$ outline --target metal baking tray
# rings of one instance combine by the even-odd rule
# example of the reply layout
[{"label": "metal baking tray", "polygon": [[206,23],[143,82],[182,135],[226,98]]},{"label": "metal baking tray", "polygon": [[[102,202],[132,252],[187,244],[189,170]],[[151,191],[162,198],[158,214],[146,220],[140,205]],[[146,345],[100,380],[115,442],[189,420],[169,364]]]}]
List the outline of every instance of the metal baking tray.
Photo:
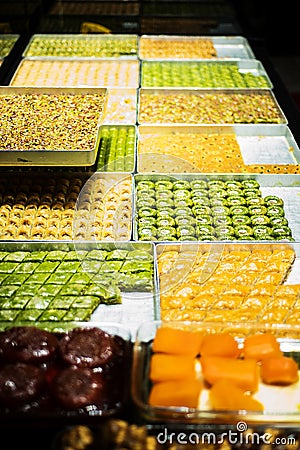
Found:
[{"label": "metal baking tray", "polygon": [[95,130],[95,142],[92,150],[83,151],[63,149],[48,151],[43,149],[35,150],[9,150],[0,152],[0,165],[5,166],[90,166],[94,164],[98,148],[99,140],[99,129],[105,113],[107,96],[107,88],[77,87],[67,87],[63,88],[47,87],[15,87],[10,86],[6,87],[0,87],[0,95],[11,95],[34,94],[48,94],[52,95],[59,94],[69,95],[82,94],[102,94],[104,98],[103,112],[99,114],[98,126]]},{"label": "metal baking tray", "polygon": [[[254,76],[264,77],[265,83],[264,89],[272,89],[273,85],[261,61],[254,59],[245,59],[237,61],[227,60],[218,61],[214,60],[202,60],[196,59],[190,60],[174,59],[171,61],[166,61],[162,59],[144,59],[141,63],[141,87],[189,87],[188,81],[184,83],[184,76],[188,78],[192,69],[198,71],[198,85],[194,84],[193,87],[202,87],[206,89],[211,87],[204,84],[210,69],[215,67],[220,71],[227,66],[237,66],[239,74],[244,75],[248,74]],[[226,88],[237,89],[242,88],[237,86],[230,86],[224,77],[220,73],[217,81],[214,79],[214,75],[210,73],[209,83],[211,83],[213,89],[222,89]],[[149,70],[152,71],[150,82],[156,80],[158,76],[161,75],[161,84],[146,86],[143,77],[149,73]],[[256,83],[255,79],[251,79],[252,86],[242,87],[244,89],[257,89],[262,87]],[[207,73],[201,70],[206,67]],[[159,68],[159,75],[155,71]],[[160,64],[160,68],[156,66]],[[177,85],[175,80],[178,80]]]},{"label": "metal baking tray", "polygon": [[[95,164],[95,170],[98,172],[128,172],[132,173],[135,171],[137,156],[137,125],[101,125],[100,130],[100,140],[98,153]],[[103,136],[106,130],[109,133],[104,144],[104,152],[102,148],[102,139],[106,139]],[[113,130],[115,132],[116,140],[115,146],[111,150],[111,143],[115,138],[112,133]],[[129,131],[131,131],[133,136],[133,142],[129,142]],[[125,137],[120,135],[122,131],[126,133]],[[118,154],[119,149],[122,151]]]},{"label": "metal baking tray", "polygon": [[[130,331],[133,342],[138,327],[143,321],[156,319],[158,317],[157,284],[155,262],[155,247],[153,243],[124,242],[116,241],[112,242],[96,241],[89,241],[41,242],[22,242],[2,241],[0,244],[0,252],[17,252],[16,256],[21,254],[21,252],[30,252],[34,260],[36,254],[47,252],[74,252],[77,261],[81,263],[80,269],[74,269],[72,273],[79,271],[83,274],[89,276],[91,272],[89,268],[84,264],[87,262],[84,258],[89,252],[105,250],[109,252],[114,251],[127,251],[131,252],[140,251],[147,252],[152,258],[153,275],[152,278],[152,286],[145,289],[144,287],[132,289],[132,288],[125,289],[120,285],[122,303],[118,304],[99,304],[92,314],[90,318],[82,320],[75,316],[73,320],[65,320],[57,316],[48,321],[35,320],[35,324],[41,327],[59,332],[66,327],[72,327],[74,322],[78,322],[87,321],[92,324],[99,322],[106,323],[117,323],[125,327]],[[7,321],[2,317],[0,323],[0,329],[19,323],[13,320]],[[40,308],[47,310],[52,308],[45,302],[40,304]],[[111,286],[117,284],[114,279],[109,278],[109,282]],[[99,282],[99,290],[103,286],[102,278]],[[86,296],[82,295],[78,297],[83,300]],[[97,265],[97,261],[93,261],[95,269]],[[28,322],[20,322],[23,324],[28,324]],[[26,296],[23,301],[26,303]],[[40,288],[44,282],[41,282]],[[97,279],[94,283],[98,283]],[[26,308],[26,304],[22,309]],[[102,273],[108,273],[104,271]]]},{"label": "metal baking tray", "polygon": [[[169,423],[171,428],[174,424],[197,425],[205,425],[217,427],[235,425],[237,435],[246,443],[246,437],[251,439],[251,430],[248,426],[258,426],[262,427],[269,426],[278,427],[282,426],[291,427],[295,426],[299,427],[300,417],[297,401],[300,395],[299,382],[286,387],[268,386],[259,381],[258,389],[254,396],[264,403],[266,409],[262,412],[246,410],[239,411],[233,410],[216,410],[212,408],[208,401],[207,385],[202,388],[199,398],[199,406],[195,408],[163,406],[151,406],[148,401],[151,385],[149,374],[153,340],[158,328],[165,325],[172,327],[186,329],[203,333],[217,333],[228,332],[242,345],[246,336],[269,332],[275,336],[284,355],[292,357],[295,361],[299,362],[300,346],[299,336],[300,332],[299,324],[291,326],[258,324],[253,322],[238,324],[228,322],[218,323],[165,322],[159,321],[145,322],[140,326],[134,347],[131,392],[133,400],[142,419],[150,424],[163,423],[166,427],[165,431],[169,431],[168,427]],[[266,389],[269,393],[262,400],[263,394]],[[222,437],[226,439],[226,431]],[[246,432],[246,436],[241,433],[242,431]],[[211,433],[203,433],[207,436]],[[163,430],[160,436],[164,435]]]},{"label": "metal baking tray", "polygon": [[[128,58],[81,58],[60,57],[58,58],[36,57],[29,57],[21,60],[10,82],[10,86],[37,86],[68,87],[72,86],[81,87],[115,87],[138,88],[139,84],[139,64],[136,59]],[[18,77],[22,77],[27,73],[26,83],[18,82]],[[122,73],[119,84],[116,79]],[[110,81],[104,81],[109,75]],[[28,65],[33,67],[28,70]]]},{"label": "metal baking tray", "polygon": [[[137,118],[138,124],[161,124],[168,125],[171,123],[167,121],[154,120],[150,119],[147,121],[141,121],[141,112],[142,96],[152,95],[161,96],[160,104],[163,104],[164,97],[171,95],[181,95],[185,96],[198,95],[220,95],[237,94],[245,96],[254,95],[267,95],[276,110],[278,118],[278,122],[273,123],[287,124],[288,123],[287,119],[272,90],[268,89],[217,89],[185,88],[178,89],[174,88],[138,88],[138,107]],[[182,124],[182,123],[186,124],[187,122],[186,117],[183,121],[171,122],[175,125]],[[205,118],[203,118],[203,124],[209,124],[209,122],[204,122]],[[274,122],[269,121],[269,124]],[[233,122],[236,123],[243,123],[241,122]],[[220,125],[224,124],[219,122]],[[185,112],[189,114],[189,111]]]},{"label": "metal baking tray", "polygon": [[[73,42],[78,40],[82,45],[86,43],[88,45],[93,44],[95,47],[95,54],[89,50],[85,57],[93,58],[98,57],[108,58],[107,54],[101,50],[101,44],[111,45],[106,42],[116,44],[120,43],[120,45],[128,40],[132,41],[132,46],[129,53],[128,52],[121,54],[113,54],[112,57],[137,59],[138,45],[138,36],[135,34],[105,34],[101,35],[97,34],[80,34],[72,33],[70,34],[34,34],[30,39],[22,55],[24,57],[31,57],[33,56],[38,57],[57,58],[62,57],[75,58],[82,57],[85,55],[70,55],[70,46],[75,43]],[[49,43],[54,47],[59,44],[60,40],[63,40],[68,43],[67,53],[62,52],[59,56],[47,54],[47,46]],[[33,50],[36,40],[43,42],[46,47],[44,51]],[[75,52],[77,51],[75,47]]]},{"label": "metal baking tray", "polygon": [[[255,56],[251,47],[249,44],[247,39],[242,36],[197,36],[163,35],[149,35],[145,34],[140,36],[139,41],[139,46],[138,55],[140,59],[150,59],[145,55],[143,54],[140,47],[141,42],[149,40],[169,42],[171,46],[177,42],[181,45],[197,42],[203,40],[210,40],[213,44],[217,53],[215,59],[255,59]],[[165,54],[163,59],[173,59],[169,54]],[[153,59],[162,59],[161,57],[157,58],[150,58]]]},{"label": "metal baking tray", "polygon": [[19,34],[1,34],[0,37],[0,58],[4,58],[8,56],[16,43],[20,36]]},{"label": "metal baking tray", "polygon": [[203,175],[181,174],[168,175],[156,174],[136,174],[134,177],[134,194],[133,217],[133,239],[138,241],[137,222],[137,201],[136,186],[138,181],[145,180],[149,180],[156,181],[161,179],[174,181],[181,180],[185,180],[189,181],[194,180],[228,180],[232,179],[237,180],[254,179],[259,181],[262,197],[271,196],[276,196],[282,199],[284,203],[284,208],[285,216],[288,221],[289,226],[292,232],[292,236],[295,241],[300,241],[300,180],[298,175],[292,174],[281,175],[269,174],[255,174],[247,175],[233,174]]},{"label": "metal baking tray", "polygon": [[[242,156],[245,165],[266,165],[262,170],[268,170],[270,174],[272,171],[272,166],[279,166],[283,165],[285,169],[293,171],[292,166],[300,165],[300,149],[289,127],[286,125],[265,124],[241,125],[237,124],[235,125],[176,125],[172,126],[156,125],[139,125],[137,131],[138,131],[137,152],[137,172],[144,173],[150,172],[165,173],[181,173],[190,171],[195,172],[201,172],[196,166],[192,166],[188,161],[184,161],[184,153],[182,158],[174,156],[168,152],[165,156],[162,152],[158,153],[149,149],[149,153],[140,154],[139,150],[139,146],[144,137],[148,135],[152,135],[157,138],[183,134],[201,135],[203,134],[218,135],[234,133],[238,142]],[[275,167],[273,173],[277,170]]]}]

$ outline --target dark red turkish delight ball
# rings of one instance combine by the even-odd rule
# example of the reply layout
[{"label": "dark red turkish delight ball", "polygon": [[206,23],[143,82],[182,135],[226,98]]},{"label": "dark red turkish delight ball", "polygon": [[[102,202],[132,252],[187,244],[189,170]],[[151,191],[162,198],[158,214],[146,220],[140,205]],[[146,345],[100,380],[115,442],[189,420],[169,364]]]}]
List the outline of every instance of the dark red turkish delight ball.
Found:
[{"label": "dark red turkish delight ball", "polygon": [[45,330],[40,329],[34,326],[20,326],[18,327],[13,327],[0,333],[0,360],[10,362],[23,362],[37,364],[45,362],[52,358],[58,347],[58,340],[54,334]]},{"label": "dark red turkish delight ball", "polygon": [[73,365],[62,370],[54,379],[52,385],[52,391],[54,396],[61,405],[63,407],[67,409],[76,409],[91,405],[101,405],[103,388],[104,384],[102,372],[95,372],[90,368],[80,368]]},{"label": "dark red turkish delight ball", "polygon": [[59,353],[64,363],[81,367],[88,367],[92,368],[102,366],[113,361],[116,356],[120,355],[121,349],[121,338],[118,339],[114,336],[96,327],[92,327],[90,328],[76,328],[65,334],[60,341],[59,346]]},{"label": "dark red turkish delight ball", "polygon": [[30,402],[37,398],[42,391],[44,386],[44,373],[42,369],[34,365],[21,363],[15,364],[7,364],[1,367],[0,372],[0,404],[11,407],[25,404]]}]

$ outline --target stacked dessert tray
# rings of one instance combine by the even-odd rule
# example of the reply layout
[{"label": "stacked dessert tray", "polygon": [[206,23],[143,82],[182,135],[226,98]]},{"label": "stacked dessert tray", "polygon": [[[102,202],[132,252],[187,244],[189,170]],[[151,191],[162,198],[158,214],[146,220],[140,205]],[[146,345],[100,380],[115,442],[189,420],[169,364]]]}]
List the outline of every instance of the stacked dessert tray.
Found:
[{"label": "stacked dessert tray", "polygon": [[[152,436],[165,424],[176,430],[199,430],[201,426],[234,426],[242,422],[263,432],[269,426],[290,432],[298,442],[300,392],[298,379],[300,292],[299,265],[300,258],[299,175],[300,151],[274,93],[272,83],[260,61],[256,60],[247,40],[240,36],[227,37],[146,35],[53,35],[33,35],[8,86],[0,87],[1,119],[3,134],[0,163],[3,167],[0,184],[0,416],[5,422],[26,417],[32,422],[49,419],[81,420],[108,419],[136,421]],[[192,366],[189,393],[186,384],[167,385],[163,395],[152,390],[161,382],[186,382],[184,373],[177,369],[178,379],[153,378],[152,359],[157,351],[156,336],[161,330],[177,334],[182,332],[193,338],[185,345],[186,350],[197,336],[223,335],[235,345],[234,364],[245,360],[244,350],[249,336],[270,336],[276,348],[275,356],[292,361],[290,378],[272,382],[258,377],[238,404],[228,405],[222,396],[211,393],[212,382],[201,365],[203,356],[200,343],[192,357],[188,351],[178,351],[166,337],[159,352],[176,359],[168,365],[162,360],[163,378],[178,357],[178,368],[184,367],[188,357]],[[4,389],[7,378],[19,383],[17,377],[34,380],[32,396],[23,383],[19,398]],[[27,346],[34,333],[42,338],[34,341],[38,350],[45,341],[48,354],[38,360]],[[261,371],[261,354],[253,368],[255,374]],[[67,390],[64,385],[69,376],[74,384]],[[14,342],[24,350],[15,352],[10,343]],[[83,394],[74,387],[82,379]],[[102,360],[97,359],[95,352],[107,355]],[[182,399],[173,395],[182,392]]]}]

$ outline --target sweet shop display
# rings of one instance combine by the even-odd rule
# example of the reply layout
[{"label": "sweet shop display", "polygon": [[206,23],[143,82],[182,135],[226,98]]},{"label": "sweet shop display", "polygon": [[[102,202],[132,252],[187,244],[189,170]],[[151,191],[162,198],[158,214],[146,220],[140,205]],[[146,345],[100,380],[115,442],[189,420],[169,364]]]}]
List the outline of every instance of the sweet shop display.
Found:
[{"label": "sweet shop display", "polygon": [[278,124],[283,123],[287,123],[274,97],[270,91],[262,90],[248,93],[247,90],[231,91],[214,90],[209,91],[201,90],[188,90],[182,91],[174,89],[164,90],[154,90],[145,88],[140,90],[139,101],[138,124],[165,124],[169,123],[178,124],[226,124],[243,123],[247,124],[270,123]]},{"label": "sweet shop display", "polygon": [[[251,432],[267,430],[277,437],[289,427],[299,428],[300,248],[300,186],[299,181],[300,151],[267,72],[243,36],[142,34],[127,34],[132,16],[142,14],[155,25],[168,14],[195,21],[202,8],[212,21],[220,14],[231,14],[231,8],[220,2],[142,2],[89,2],[54,2],[48,15],[57,18],[62,10],[69,22],[85,14],[80,30],[97,30],[91,16],[125,14],[130,18],[123,33],[104,32],[105,23],[98,25],[103,32],[83,32],[72,34],[32,34],[20,51],[6,86],[0,88],[0,163],[3,167],[0,179],[0,416],[6,423],[25,418],[31,425],[52,419],[70,427],[57,437],[52,450],[127,448],[180,449],[176,442],[168,444],[169,433],[196,430],[198,426],[214,426],[214,431],[243,422]],[[243,448],[225,440],[207,445],[214,450]],[[171,426],[164,444],[157,439],[162,426]],[[10,49],[0,40],[0,60]],[[299,434],[291,431],[295,444],[299,445]]]}]

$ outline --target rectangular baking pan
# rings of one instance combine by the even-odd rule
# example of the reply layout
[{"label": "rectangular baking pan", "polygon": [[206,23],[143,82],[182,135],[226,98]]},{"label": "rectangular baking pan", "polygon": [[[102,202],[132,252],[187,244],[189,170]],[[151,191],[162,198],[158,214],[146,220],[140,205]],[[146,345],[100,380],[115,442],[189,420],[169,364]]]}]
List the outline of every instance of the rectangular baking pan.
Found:
[{"label": "rectangular baking pan", "polygon": [[[18,84],[18,76],[30,71],[25,66],[29,64],[33,66],[26,86],[37,86],[68,87],[72,86],[77,87],[100,87],[104,88],[111,87],[138,88],[139,84],[139,64],[137,60],[132,58],[83,58],[57,57],[59,58],[36,57],[23,58],[19,64],[10,82],[10,86],[23,86],[23,84]],[[124,75],[124,81],[118,83],[117,78],[118,74],[124,72],[131,75],[126,80]],[[105,80],[109,73],[112,77],[110,81]],[[43,62],[48,69],[42,69]],[[34,73],[37,77],[37,82],[34,81]],[[49,77],[50,72],[53,78]],[[41,82],[42,74],[44,79]],[[32,83],[30,80],[32,75]],[[97,74],[97,79],[94,75]]]},{"label": "rectangular baking pan", "polygon": [[[100,130],[100,138],[99,149],[95,164],[95,168],[97,172],[129,172],[133,174],[136,166],[137,152],[137,125],[101,125]],[[106,131],[109,133],[113,128],[117,137],[117,141],[113,149],[110,148],[111,139],[113,134],[109,134],[104,145],[105,152],[103,152],[101,147],[103,135]],[[134,140],[133,145],[127,142],[128,134],[130,129],[134,135]],[[121,138],[120,133],[123,129],[126,133],[126,138]],[[118,150],[118,144],[119,143],[120,147]],[[113,156],[113,150],[115,151]]]},{"label": "rectangular baking pan", "polygon": [[[265,411],[235,410],[221,410],[211,409],[207,401],[207,386],[202,387],[198,408],[164,406],[151,406],[148,401],[151,384],[149,377],[149,368],[152,351],[152,343],[158,328],[165,325],[174,328],[180,328],[202,333],[230,333],[242,345],[246,336],[269,332],[275,336],[284,355],[291,357],[298,362],[300,353],[299,325],[287,326],[275,324],[269,327],[264,324],[259,324],[252,322],[240,324],[227,322],[219,323],[202,323],[154,321],[142,324],[139,329],[134,347],[133,366],[133,373],[131,387],[132,398],[138,409],[140,417],[150,425],[165,424],[165,431],[181,425],[194,426],[192,435],[196,436],[197,430],[196,426],[207,426],[202,437],[210,435],[207,431],[214,425],[214,430],[223,427],[225,441],[229,427],[235,425],[236,434],[246,441],[245,435],[240,434],[239,424],[245,424],[246,428],[241,431],[246,432],[247,438],[257,438],[257,433],[253,433],[253,427],[264,427],[268,426],[279,427],[299,427],[300,415],[296,404],[299,397],[299,383],[287,387],[269,386],[269,395],[265,396],[264,402],[266,406]],[[260,382],[257,395],[258,399],[262,392],[267,388]],[[276,393],[281,400],[272,404],[273,394],[276,399]],[[291,406],[291,398],[294,398],[294,410]],[[165,434],[162,428],[160,436]],[[278,393],[278,389],[284,390]],[[285,398],[285,404],[281,403]]]},{"label": "rectangular baking pan", "polygon": [[300,164],[300,149],[290,129],[287,125],[273,124],[254,124],[248,125],[237,124],[235,125],[170,125],[166,126],[162,125],[139,125],[137,129],[138,133],[137,150],[137,172],[143,173],[152,172],[162,173],[166,172],[179,173],[184,171],[201,172],[195,167],[189,167],[185,170],[180,170],[180,167],[185,168],[185,161],[175,157],[172,160],[172,155],[162,155],[155,152],[151,153],[149,148],[149,153],[139,154],[139,142],[146,136],[150,134],[157,138],[171,136],[175,134],[187,134],[212,135],[218,135],[234,133],[240,148],[244,163],[247,165],[259,164],[269,165],[270,173],[272,172],[272,166],[281,165],[287,166]]},{"label": "rectangular baking pan", "polygon": [[[149,59],[142,54],[140,47],[141,41],[153,40],[169,42],[171,46],[173,41],[178,42],[182,45],[195,42],[199,40],[210,40],[213,44],[216,50],[217,54],[214,59],[255,59],[255,56],[251,47],[249,44],[247,39],[242,36],[215,36],[211,35],[205,36],[201,35],[197,36],[164,35],[162,34],[152,35],[142,34],[139,39],[139,59]],[[174,59],[166,54],[163,58],[157,58],[160,59]],[[150,59],[156,59],[155,57]]]},{"label": "rectangular baking pan", "polygon": [[[83,46],[86,42],[87,45],[94,44],[96,50],[98,47],[97,53],[93,54],[88,53],[87,57],[92,58],[97,57],[97,58],[101,57],[105,58],[109,57],[99,49],[99,45],[101,49],[101,43],[111,42],[116,45],[121,44],[129,38],[132,42],[132,47],[129,54],[113,54],[112,57],[137,59],[138,43],[138,36],[135,34],[83,34],[70,33],[66,34],[33,34],[22,54],[23,57],[39,57],[54,58],[65,57],[74,58],[83,57],[79,55],[70,55],[70,51],[65,55],[63,51],[60,56],[52,56],[47,54],[47,45],[51,43],[55,46],[58,45],[61,39],[71,43],[78,40]],[[32,48],[36,40],[43,41],[46,48],[46,50],[39,52],[32,50]]]},{"label": "rectangular baking pan", "polygon": [[0,165],[5,166],[90,166],[94,164],[99,142],[99,127],[102,121],[105,113],[107,96],[107,88],[73,87],[21,87],[5,86],[0,88],[0,95],[44,94],[48,94],[52,95],[59,94],[69,95],[82,94],[102,94],[104,98],[103,112],[99,114],[98,126],[95,130],[94,146],[92,150],[69,150],[68,148],[49,151],[43,149],[35,150],[9,150],[0,152]]},{"label": "rectangular baking pan", "polygon": [[[67,270],[75,274],[80,274],[91,279],[90,284],[99,284],[99,290],[103,290],[103,286],[107,286],[108,292],[110,286],[119,285],[115,277],[109,278],[108,268],[97,271],[97,261],[93,259],[92,272],[88,264],[89,254],[99,251],[114,252],[135,252],[140,251],[148,253],[152,259],[152,266],[153,270],[151,286],[133,284],[129,287],[119,284],[121,295],[122,303],[105,303],[99,301],[98,306],[93,311],[89,319],[79,319],[80,305],[74,308],[74,318],[53,317],[47,321],[36,319],[35,324],[43,328],[58,332],[68,327],[72,327],[75,322],[79,323],[86,321],[92,324],[99,322],[106,323],[118,323],[130,330],[132,340],[134,341],[137,328],[143,321],[156,319],[158,315],[158,297],[155,261],[155,247],[153,243],[125,242],[116,241],[112,242],[96,241],[34,242],[1,241],[0,246],[0,258],[4,252],[11,252],[14,257],[14,269],[10,267],[7,274],[12,275],[12,270],[18,271],[21,263],[17,261],[23,251],[31,255],[27,258],[43,264],[45,256],[49,253],[72,252],[72,259]],[[3,317],[3,308],[0,308],[0,329],[7,327],[20,323],[29,325],[31,322],[18,321],[13,315],[9,321]],[[40,301],[40,313],[51,310],[51,303]],[[42,279],[34,284],[35,291],[47,285]],[[27,296],[17,295],[19,300],[24,300],[24,304],[21,310],[26,311]],[[132,277],[145,269],[141,260]],[[12,298],[12,312],[16,311],[15,317],[19,311]],[[80,261],[79,267],[72,268],[72,261]],[[88,298],[84,293],[78,296],[78,300],[83,300]],[[120,274],[121,267],[112,268]],[[69,308],[61,304],[60,309]],[[53,294],[48,299],[54,300]],[[108,260],[113,263],[118,260]],[[5,281],[1,279],[0,286]],[[125,262],[127,257],[122,256]],[[55,260],[56,255],[50,259]],[[103,273],[103,279],[99,276]],[[98,276],[96,280],[92,276]],[[38,260],[40,254],[42,259]],[[37,268],[37,272],[42,269]],[[130,270],[125,273],[130,274]]]},{"label": "rectangular baking pan", "polygon": [[[192,68],[197,64],[199,72],[198,78],[199,82],[199,86],[209,90],[209,86],[202,86],[203,78],[201,81],[201,66],[210,68],[217,67],[222,73],[222,68],[233,65],[237,67],[239,74],[248,74],[254,76],[264,77],[266,85],[262,88],[267,88],[272,89],[273,85],[261,61],[254,59],[243,59],[234,61],[225,59],[221,61],[211,60],[210,59],[206,60],[194,59],[190,60],[186,59],[177,59],[175,58],[171,61],[165,61],[162,59],[144,59],[141,63],[141,87],[146,87],[143,80],[143,76],[152,67],[156,68],[157,64],[161,64],[161,68],[162,80],[164,80],[163,75],[168,75],[170,70],[171,76],[170,81],[164,81],[164,84],[150,87],[177,87],[174,78],[172,80],[172,73],[175,73],[175,77],[178,77],[180,82],[183,80],[184,75],[188,76]],[[230,87],[219,73],[219,79],[217,84],[211,89],[225,89],[223,88],[239,89],[239,87]],[[243,89],[257,89],[261,87],[257,84],[255,86],[255,79],[251,79],[252,86],[248,87],[243,87]],[[155,69],[152,69],[152,74],[154,78],[156,76]],[[167,70],[164,72],[164,66],[167,65]],[[188,83],[182,87],[189,87]],[[174,80],[174,85],[170,84]],[[189,63],[191,67],[188,67]],[[198,87],[194,85],[193,87]]]},{"label": "rectangular baking pan", "polygon": [[194,180],[222,180],[224,181],[232,179],[242,181],[250,178],[259,181],[262,197],[271,196],[276,196],[282,199],[284,203],[284,211],[295,242],[300,241],[300,183],[299,176],[294,174],[279,175],[271,174],[256,174],[246,175],[234,174],[202,175],[180,174],[169,175],[155,174],[136,174],[134,177],[134,194],[133,217],[133,239],[138,241],[137,220],[137,201],[136,186],[139,181],[144,180],[157,181],[162,179],[174,181],[181,180],[185,180],[189,181]]},{"label": "rectangular baking pan", "polygon": [[[39,240],[61,242],[69,240],[82,241],[96,240],[129,242],[131,238],[132,232],[132,208],[133,198],[132,185],[133,181],[131,173],[112,173],[64,171],[47,171],[38,169],[26,171],[2,171],[1,178],[3,190],[2,194],[0,241],[13,240],[31,242]],[[16,192],[11,190],[11,186],[15,186]]]},{"label": "rectangular baking pan", "polygon": [[[169,125],[169,121],[162,122],[150,119],[147,121],[142,122],[140,117],[141,113],[141,97],[144,95],[156,95],[161,96],[161,101],[163,104],[164,96],[173,95],[181,95],[185,96],[196,95],[210,95],[215,94],[216,96],[221,95],[233,94],[248,95],[267,95],[277,111],[278,119],[280,124],[285,124],[289,123],[272,90],[268,89],[220,89],[212,89],[190,88],[139,88],[138,91],[138,125],[143,124],[160,124]],[[186,119],[179,122],[171,122],[175,125],[182,124],[182,123],[186,124]],[[205,124],[209,124],[209,120],[208,122],[202,122]],[[220,125],[223,124],[219,122]]]}]

